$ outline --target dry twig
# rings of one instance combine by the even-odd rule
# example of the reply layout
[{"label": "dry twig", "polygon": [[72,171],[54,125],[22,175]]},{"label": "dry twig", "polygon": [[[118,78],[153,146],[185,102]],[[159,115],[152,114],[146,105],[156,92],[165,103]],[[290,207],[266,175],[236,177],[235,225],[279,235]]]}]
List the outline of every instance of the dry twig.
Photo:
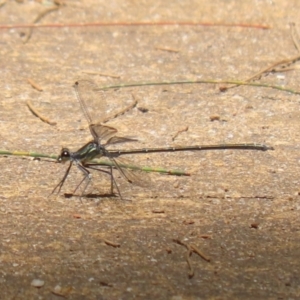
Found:
[{"label": "dry twig", "polygon": [[120,78],[120,76],[118,75],[111,74],[99,72],[93,71],[85,70],[81,72],[92,75],[97,75],[107,77],[116,78]]},{"label": "dry twig", "polygon": [[189,127],[187,125],[186,127],[178,131],[177,132],[172,138],[172,141],[174,141],[180,133],[188,131]]},{"label": "dry twig", "polygon": [[[42,12],[37,16],[33,22],[33,24],[34,24],[40,21],[43,17],[52,12],[58,10],[59,6],[57,5],[55,6],[50,8],[45,10],[45,11]],[[30,27],[28,32],[24,40],[23,39],[23,43],[27,43],[28,41],[31,37],[33,31],[33,27]]]},{"label": "dry twig", "polygon": [[27,78],[28,83],[34,88],[39,91],[43,91],[43,90],[36,82],[29,78]]},{"label": "dry twig", "polygon": [[174,242],[180,245],[185,246],[187,250],[187,254],[186,259],[189,269],[189,273],[188,274],[189,278],[192,278],[194,275],[194,270],[190,260],[190,256],[191,256],[193,252],[198,254],[200,257],[209,262],[210,262],[210,258],[209,258],[197,249],[196,246],[185,243],[178,239],[173,239],[173,243]]},{"label": "dry twig", "polygon": [[172,48],[159,46],[156,46],[155,49],[163,51],[171,52],[176,53],[180,52],[180,50]]},{"label": "dry twig", "polygon": [[119,248],[121,245],[119,243],[115,243],[106,239],[102,240],[106,243],[104,244],[111,246],[115,248]]},{"label": "dry twig", "polygon": [[136,106],[138,102],[135,98],[133,94],[132,93],[133,100],[134,98],[134,103],[124,108],[124,109],[113,115],[108,117],[102,121],[102,123],[106,123],[111,120],[120,116],[124,114],[135,107]]},{"label": "dry twig", "polygon": [[42,121],[51,125],[56,125],[56,122],[54,122],[43,116],[35,109],[29,100],[26,103],[30,111],[36,116],[42,120]]},{"label": "dry twig", "polygon": [[145,22],[130,22],[101,22],[79,23],[72,23],[66,24],[62,23],[40,24],[4,24],[0,25],[0,29],[24,28],[34,28],[49,27],[53,28],[72,27],[94,27],[99,26],[97,27],[110,26],[210,26],[217,27],[233,27],[252,28],[265,30],[271,28],[271,26],[260,24],[245,24],[239,23],[235,24],[231,23],[212,23],[190,22],[183,22],[165,21],[153,22],[155,21]]},{"label": "dry twig", "polygon": [[[244,81],[244,82],[248,82],[258,80],[264,75],[268,75],[269,73],[282,72],[297,69],[297,67],[291,67],[289,66],[293,64],[300,60],[300,56],[299,54],[295,56],[290,58],[284,59],[274,63],[273,64],[258,72],[253,75],[245,80]],[[292,39],[297,50],[300,51],[299,35],[296,28],[294,23],[291,23],[290,26]],[[227,87],[220,87],[220,91],[225,91],[231,88],[238,86],[237,84]]]}]

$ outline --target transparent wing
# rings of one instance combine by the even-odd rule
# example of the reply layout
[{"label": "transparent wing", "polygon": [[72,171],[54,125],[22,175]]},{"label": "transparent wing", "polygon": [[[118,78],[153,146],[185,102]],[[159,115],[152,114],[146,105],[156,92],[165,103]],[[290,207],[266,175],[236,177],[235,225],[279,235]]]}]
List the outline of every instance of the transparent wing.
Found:
[{"label": "transparent wing", "polygon": [[106,146],[122,143],[129,142],[134,142],[139,140],[131,138],[126,137],[122,137],[114,136],[109,139],[105,145]]},{"label": "transparent wing", "polygon": [[[106,122],[123,114],[135,107],[137,101],[124,108],[124,104],[129,99],[124,95],[116,97],[116,92],[112,90],[114,98],[112,98],[112,93],[102,91],[93,81],[85,79],[80,79],[74,85],[75,93],[84,115],[89,124],[89,128],[95,142],[99,144],[103,144],[103,139],[107,140],[116,134],[117,130],[112,127],[100,124]],[[111,139],[109,144],[122,143],[120,142],[130,141],[130,139],[126,139],[117,138]],[[106,97],[110,101],[105,101]],[[129,98],[132,102],[132,97]]]},{"label": "transparent wing", "polygon": [[[74,85],[76,96],[79,103],[87,121],[89,125],[97,123],[102,121],[101,117],[104,118],[106,111],[106,102],[101,92],[96,92],[97,86],[93,81],[87,80],[82,79],[77,81]],[[94,120],[94,114],[93,110],[96,110],[98,118]]]},{"label": "transparent wing", "polygon": [[117,129],[107,126],[99,124],[90,124],[89,127],[90,131],[93,136],[95,141],[100,143],[101,145],[101,140],[110,138],[112,136],[117,133]]},{"label": "transparent wing", "polygon": [[[118,170],[121,175],[128,183],[143,187],[147,187],[149,186],[151,182],[149,174],[146,173],[148,172],[143,171],[141,167],[134,163],[129,160],[122,158],[113,158],[107,159],[103,158],[103,161],[107,163],[107,166],[111,166],[116,169]],[[104,167],[102,163],[102,165],[96,164],[87,164],[86,167],[93,166],[94,170],[96,168],[94,167],[99,167],[99,170]]]},{"label": "transparent wing", "polygon": [[112,161],[113,165],[119,172],[126,181],[132,184],[143,187],[148,187],[150,184],[150,177],[146,172],[141,169],[143,168],[137,165],[137,164],[132,162],[129,160],[122,158],[111,158],[110,160]]},{"label": "transparent wing", "polygon": [[108,90],[104,91],[94,82],[90,80],[86,79],[80,79],[75,83],[74,87],[77,99],[80,104],[82,110],[89,124],[96,124],[105,123],[115,118],[124,114],[135,107],[137,103],[133,96],[129,94],[119,90]]}]

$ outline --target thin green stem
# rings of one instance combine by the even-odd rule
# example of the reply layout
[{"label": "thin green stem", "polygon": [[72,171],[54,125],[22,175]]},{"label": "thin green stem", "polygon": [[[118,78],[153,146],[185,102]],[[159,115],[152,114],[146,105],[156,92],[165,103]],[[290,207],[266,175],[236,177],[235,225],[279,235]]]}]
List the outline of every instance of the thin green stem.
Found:
[{"label": "thin green stem", "polygon": [[201,83],[206,84],[227,84],[242,85],[258,87],[262,87],[276,89],[281,91],[288,92],[294,94],[300,94],[300,91],[297,91],[289,88],[285,88],[281,86],[278,86],[265,83],[248,82],[244,81],[232,80],[217,80],[210,79],[206,80],[188,80],[170,81],[148,82],[142,82],[124,83],[99,87],[99,90],[106,90],[110,89],[123,88],[143,86],[154,86],[167,85],[190,84],[197,84]]},{"label": "thin green stem", "polygon": [[[132,165],[121,164],[123,165],[121,166],[126,168],[140,170],[147,172],[156,172],[164,174],[179,176],[190,176],[190,173],[179,170],[168,170],[163,168],[157,167],[159,168],[147,167],[148,166],[143,167],[139,167]],[[46,158],[50,159],[57,160],[58,156],[53,154],[45,154],[33,152],[17,151],[0,150],[0,155],[5,156],[31,157],[38,158]],[[114,166],[114,163],[107,160],[95,159],[91,161],[91,163],[104,166]]]}]

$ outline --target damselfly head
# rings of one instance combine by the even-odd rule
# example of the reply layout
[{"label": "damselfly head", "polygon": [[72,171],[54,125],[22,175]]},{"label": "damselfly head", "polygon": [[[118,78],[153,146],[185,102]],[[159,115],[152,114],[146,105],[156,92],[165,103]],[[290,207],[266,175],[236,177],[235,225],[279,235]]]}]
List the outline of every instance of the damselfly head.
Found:
[{"label": "damselfly head", "polygon": [[63,148],[61,151],[61,152],[57,160],[57,162],[62,163],[63,163],[70,160],[70,156],[71,156],[70,152],[68,148]]}]

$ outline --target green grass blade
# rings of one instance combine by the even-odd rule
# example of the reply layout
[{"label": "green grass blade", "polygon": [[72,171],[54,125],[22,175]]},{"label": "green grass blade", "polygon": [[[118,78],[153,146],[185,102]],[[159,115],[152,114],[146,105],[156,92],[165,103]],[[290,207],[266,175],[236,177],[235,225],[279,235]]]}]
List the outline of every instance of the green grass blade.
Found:
[{"label": "green grass blade", "polygon": [[[147,172],[157,172],[163,174],[173,175],[178,176],[190,176],[190,173],[180,170],[169,170],[162,168],[158,167],[156,168],[144,166],[146,167],[124,164],[120,163],[122,164],[117,164],[121,167],[122,167],[134,170],[141,170]],[[115,165],[112,161],[104,160],[99,160],[95,159],[91,161],[91,164],[114,167]]]},{"label": "green grass blade", "polygon": [[[55,160],[59,157],[57,155],[49,154],[51,155],[33,152],[17,151],[0,150],[0,155],[7,156],[29,157],[38,158],[46,158],[54,160]],[[173,175],[178,176],[190,176],[190,173],[185,172],[180,170],[169,170],[162,168],[143,167],[139,167],[132,165],[122,165],[122,167],[133,169],[141,170],[147,172],[157,172],[163,174]],[[104,166],[114,166],[113,162],[99,159],[95,159],[90,162],[91,163]]]},{"label": "green grass blade", "polygon": [[34,152],[16,151],[0,150],[0,155],[7,156],[21,156],[26,157],[43,158],[47,158],[56,160],[58,157],[57,155],[49,154],[51,155],[39,153]]},{"label": "green grass blade", "polygon": [[261,87],[275,89],[282,91],[287,92],[294,94],[300,94],[300,91],[298,91],[280,86],[263,83],[249,82],[245,81],[231,80],[217,80],[210,79],[206,80],[188,80],[170,81],[150,82],[120,83],[122,84],[111,85],[100,87],[99,86],[98,90],[106,90],[110,89],[123,88],[143,86],[154,86],[167,85],[190,84],[225,84],[244,85],[257,87]]}]

